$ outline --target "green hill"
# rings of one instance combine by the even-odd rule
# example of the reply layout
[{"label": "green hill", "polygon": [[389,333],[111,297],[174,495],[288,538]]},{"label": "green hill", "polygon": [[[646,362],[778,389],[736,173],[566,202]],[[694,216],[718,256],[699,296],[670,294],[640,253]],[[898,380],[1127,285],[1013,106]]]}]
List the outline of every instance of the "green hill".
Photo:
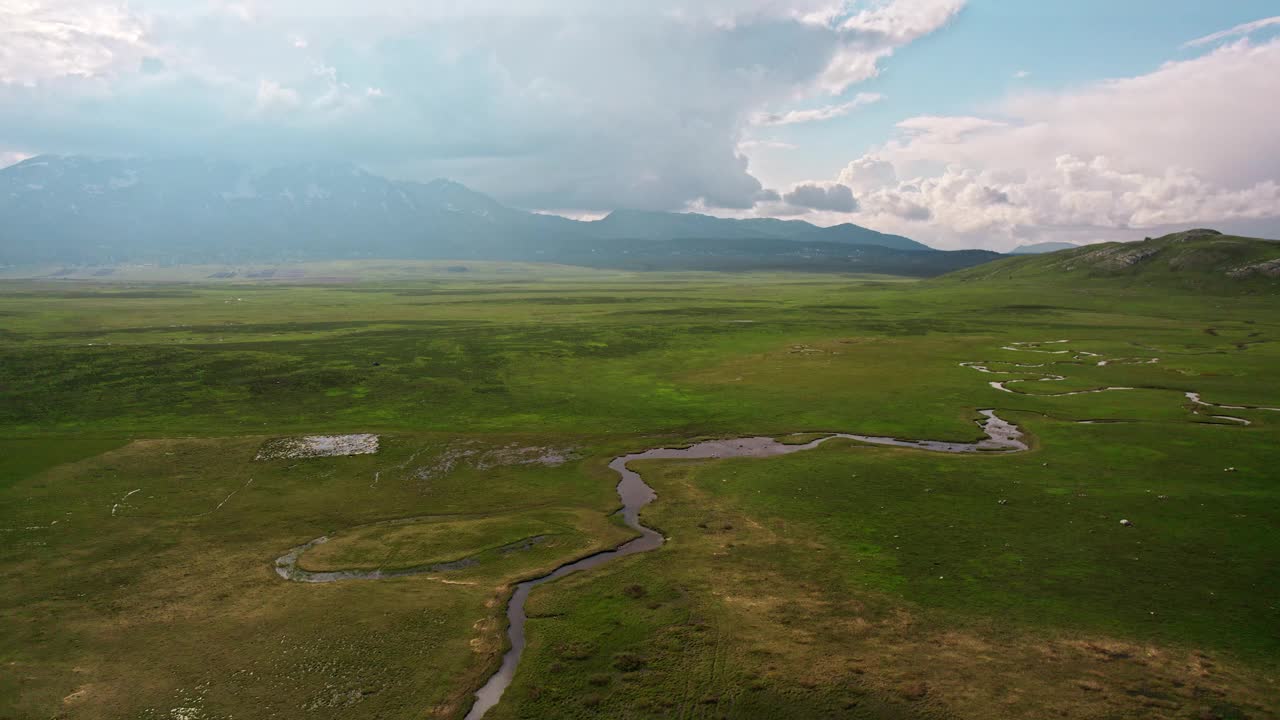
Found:
[{"label": "green hill", "polygon": [[1210,229],[1193,229],[1139,242],[1115,242],[1091,245],[1047,254],[1010,257],[948,274],[940,280],[965,282],[982,281],[1019,280],[1054,283],[1088,283],[1092,281],[1106,281],[1110,284],[1168,287],[1226,292],[1254,292],[1280,288],[1280,241],[1225,235]]}]

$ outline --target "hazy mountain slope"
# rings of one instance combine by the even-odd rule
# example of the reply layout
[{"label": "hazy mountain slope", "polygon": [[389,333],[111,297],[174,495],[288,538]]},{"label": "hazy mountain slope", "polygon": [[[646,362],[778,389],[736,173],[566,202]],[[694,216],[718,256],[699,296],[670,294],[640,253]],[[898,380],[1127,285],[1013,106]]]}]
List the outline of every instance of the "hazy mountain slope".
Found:
[{"label": "hazy mountain slope", "polygon": [[933,249],[928,246],[902,236],[883,233],[848,223],[825,228],[820,228],[800,238],[806,241],[815,240],[863,245],[877,245],[902,250],[925,251]]},{"label": "hazy mountain slope", "polygon": [[1280,288],[1280,242],[1224,235],[1214,230],[1195,229],[1137,242],[1097,244],[1049,254],[1012,257],[947,275],[943,280],[974,281],[1031,280],[1049,283],[1065,283],[1099,281],[1158,286],[1252,290],[1262,288]]},{"label": "hazy mountain slope", "polygon": [[[929,277],[991,261],[1002,256],[986,250],[924,251],[903,250],[873,245],[854,245],[847,243],[764,238],[714,239],[687,238],[674,240],[636,240],[622,245],[612,242],[580,242],[562,243],[544,255],[562,263],[590,266],[646,270],[748,270],[781,269],[859,273],[874,273]],[[537,260],[537,255],[518,259]]]},{"label": "hazy mountain slope", "polygon": [[[696,213],[672,213],[652,211],[616,210],[602,219],[588,223],[592,235],[603,238],[635,240],[664,240],[687,237],[744,238],[783,237],[788,226],[745,220],[724,219]],[[806,223],[798,223],[811,229],[815,227]]]},{"label": "hazy mountain slope", "polygon": [[444,180],[426,184],[394,182],[348,165],[313,164],[262,170],[195,160],[89,160],[78,158],[37,158],[0,171],[0,261],[11,263],[47,261],[97,263],[142,258],[178,262],[251,257],[420,256],[425,253],[448,253],[471,242],[501,238],[507,226],[526,215],[505,208],[485,196]]},{"label": "hazy mountain slope", "polygon": [[618,210],[599,220],[589,223],[593,235],[605,238],[652,240],[665,240],[683,238],[714,238],[721,239],[766,237],[802,241],[817,241],[867,245],[875,245],[906,250],[930,250],[928,246],[901,236],[883,233],[848,223],[825,228],[800,220],[783,220],[770,218],[729,219],[693,213],[674,213],[627,210]]},{"label": "hazy mountain slope", "polygon": [[[799,220],[715,218],[709,215],[621,210],[593,223],[511,209],[487,196],[450,181],[410,182],[386,179],[349,164],[315,163],[265,169],[199,159],[101,159],[43,156],[0,170],[0,265],[60,264],[74,266],[146,262],[174,264],[373,258],[527,260],[635,267],[800,267],[818,269],[825,263],[856,265],[859,272],[896,272],[901,267],[916,275],[931,275],[989,260],[990,253],[940,253],[912,240],[847,224],[824,229]],[[938,253],[928,258],[899,258],[893,253],[918,252]]]},{"label": "hazy mountain slope", "polygon": [[1015,255],[1040,254],[1072,249],[1079,247],[1078,245],[1066,242],[1044,242],[1019,246],[1009,253]]}]

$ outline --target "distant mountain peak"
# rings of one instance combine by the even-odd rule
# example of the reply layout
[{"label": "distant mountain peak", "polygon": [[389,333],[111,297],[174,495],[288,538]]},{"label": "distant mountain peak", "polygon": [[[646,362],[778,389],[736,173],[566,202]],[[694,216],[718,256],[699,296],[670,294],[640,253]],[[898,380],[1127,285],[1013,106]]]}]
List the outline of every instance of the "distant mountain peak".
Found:
[{"label": "distant mountain peak", "polygon": [[933,250],[928,246],[903,236],[883,233],[850,223],[843,223],[838,225],[819,229],[815,232],[803,236],[802,240],[821,240],[851,244],[883,246],[901,250],[922,251]]},{"label": "distant mountain peak", "polygon": [[854,272],[898,271],[924,275],[985,260],[982,253],[907,258],[901,254],[930,249],[905,237],[881,233],[846,222],[826,229],[798,219],[722,218],[706,214],[621,208],[596,221],[579,221],[510,209],[491,197],[445,177],[423,182],[393,180],[368,172],[351,162],[316,160],[273,166],[194,157],[93,157],[45,155],[0,169],[0,264],[64,263],[86,265],[142,260],[186,263],[355,257],[410,258],[569,259],[631,263],[640,255],[652,258],[645,266],[824,267],[846,262]]},{"label": "distant mountain peak", "polygon": [[698,213],[650,210],[631,208],[615,208],[595,222],[600,223],[615,223],[634,220],[669,218],[675,217],[688,219],[693,218],[712,218],[712,216]]},{"label": "distant mountain peak", "polygon": [[1064,242],[1041,242],[1021,245],[1011,251],[1011,254],[1040,254],[1072,249],[1080,247],[1074,243]]},{"label": "distant mountain peak", "polygon": [[475,192],[464,185],[451,179],[445,178],[436,178],[422,184],[429,188],[447,190],[460,190],[470,192]]}]

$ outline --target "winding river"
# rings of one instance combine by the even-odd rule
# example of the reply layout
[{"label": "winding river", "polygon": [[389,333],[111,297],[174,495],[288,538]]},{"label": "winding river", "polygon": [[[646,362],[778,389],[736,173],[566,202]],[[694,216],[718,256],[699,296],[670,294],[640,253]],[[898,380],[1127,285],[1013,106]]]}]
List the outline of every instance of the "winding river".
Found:
[{"label": "winding river", "polygon": [[[1037,375],[1039,376],[989,382],[990,387],[1001,392],[1039,397],[1060,397],[1120,391],[1144,390],[1165,390],[1182,393],[1192,406],[1192,414],[1201,414],[1199,408],[1280,412],[1280,408],[1249,405],[1230,405],[1213,403],[1203,400],[1200,393],[1163,387],[1148,387],[1110,386],[1081,390],[1053,393],[1031,393],[1009,387],[1017,383],[1066,381],[1066,375],[1020,370],[995,370],[990,366],[998,364],[1019,368],[1043,368],[1050,364],[1078,364],[1082,361],[1092,362],[1099,367],[1124,364],[1152,365],[1160,363],[1159,357],[1143,358],[1094,359],[1101,358],[1100,354],[1082,350],[1074,351],[1067,349],[1054,350],[1044,349],[1045,345],[1054,345],[1071,342],[1068,340],[1014,343],[1000,348],[1007,351],[1028,352],[1052,355],[1073,355],[1069,360],[1032,364],[1003,361],[978,361],[960,362],[960,366],[986,374],[1003,375]],[[1213,418],[1243,426],[1249,426],[1253,423],[1247,419],[1229,415],[1209,415]],[[1084,420],[1079,422],[1086,424],[1117,421]]]},{"label": "winding river", "polygon": [[[664,543],[663,535],[639,522],[640,510],[657,498],[655,491],[629,465],[632,461],[658,459],[711,459],[744,457],[759,458],[783,455],[809,450],[833,439],[846,439],[871,444],[947,453],[1007,453],[1027,450],[1022,431],[1017,426],[998,417],[994,410],[986,409],[977,423],[985,435],[980,441],[966,443],[929,440],[905,440],[891,437],[832,433],[802,444],[787,444],[767,436],[704,441],[681,448],[661,447],[615,457],[608,466],[619,475],[617,490],[622,506],[620,513],[626,525],[640,534],[617,547],[560,566],[549,573],[517,584],[507,606],[509,648],[503,656],[500,667],[475,694],[475,701],[465,720],[479,720],[496,704],[512,681],[525,647],[526,602],[533,588],[556,579],[628,556],[657,549]],[[283,579],[296,582],[323,583],[353,580],[373,580],[445,572],[475,565],[479,560],[471,556],[449,562],[392,570],[356,570],[310,571],[298,567],[299,558],[307,551],[330,540],[325,535],[293,548],[275,560],[275,571]],[[535,537],[499,548],[498,552],[514,552],[531,547],[543,539]],[[419,517],[376,524],[400,524],[417,521]]]},{"label": "winding river", "polygon": [[[664,542],[663,535],[639,522],[640,511],[658,496],[628,464],[636,460],[673,459],[763,458],[807,451],[834,439],[944,453],[987,453],[1004,454],[1028,450],[1019,427],[997,416],[993,409],[984,409],[977,423],[986,437],[973,443],[906,439],[831,432],[804,444],[786,444],[768,436],[704,441],[680,448],[661,447],[616,457],[608,464],[619,476],[617,491],[622,504],[621,515],[625,523],[640,535],[614,548],[560,566],[549,573],[517,584],[507,604],[509,646],[498,669],[477,692],[465,720],[478,720],[497,704],[511,683],[525,648],[526,603],[532,590],[539,585],[631,555],[658,549]],[[478,563],[474,556],[444,563],[388,571],[374,570],[305,571],[296,565],[301,554],[329,539],[323,537],[293,548],[276,560],[275,570],[283,579],[300,582],[321,583],[348,580],[371,580],[456,570]],[[995,362],[967,362],[960,365],[988,374],[1041,376],[989,383],[994,390],[1029,395],[1007,386],[1018,382],[1065,381],[1065,376],[1020,370],[1004,371],[990,368]],[[1070,349],[1047,349],[1043,346],[1067,343],[1063,341],[1015,343],[1001,349],[1050,355],[1072,355]],[[1193,406],[1280,411],[1276,408],[1218,405],[1203,401],[1197,393],[1184,393]],[[531,547],[543,538],[531,538],[497,549],[501,552],[514,552]],[[1125,363],[1158,363],[1158,358],[1138,359],[1096,360],[1098,366]],[[1109,387],[1045,395],[1071,395],[1134,389],[1126,387]],[[1068,363],[1102,357],[1094,353],[1077,350]],[[1023,364],[999,362],[1019,368],[1037,368],[1056,363]],[[1249,425],[1246,419],[1215,415],[1216,418]],[[391,522],[413,522],[409,519]]]},{"label": "winding river", "polygon": [[625,523],[641,535],[612,550],[603,552],[560,566],[550,573],[518,584],[507,606],[509,648],[504,656],[500,667],[477,692],[475,701],[465,720],[479,720],[496,704],[512,681],[525,647],[526,602],[532,589],[542,584],[582,570],[590,569],[623,557],[656,549],[664,542],[663,535],[639,522],[639,512],[658,496],[629,465],[631,461],[658,459],[706,459],[748,457],[757,458],[783,455],[812,449],[830,440],[840,438],[875,444],[951,453],[992,452],[1015,452],[1028,449],[1018,427],[998,417],[993,410],[981,410],[984,419],[977,422],[987,436],[983,440],[970,443],[904,440],[888,437],[834,433],[803,444],[784,444],[771,437],[749,437],[701,442],[682,448],[656,448],[617,457],[608,466],[621,477],[616,489],[624,507],[620,510]]}]

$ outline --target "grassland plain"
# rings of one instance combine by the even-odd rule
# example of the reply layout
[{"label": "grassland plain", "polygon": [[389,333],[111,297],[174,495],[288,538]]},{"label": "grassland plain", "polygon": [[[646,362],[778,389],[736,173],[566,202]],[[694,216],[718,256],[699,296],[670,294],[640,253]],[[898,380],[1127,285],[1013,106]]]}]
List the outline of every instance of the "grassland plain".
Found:
[{"label": "grassland plain", "polygon": [[[0,288],[0,524],[4,528],[0,717],[239,717],[458,716],[501,652],[502,600],[510,583],[628,536],[607,514],[618,505],[607,460],[622,452],[709,436],[837,431],[970,441],[977,408],[995,407],[1033,434],[1033,452],[1007,457],[954,457],[836,442],[783,459],[648,463],[641,468],[660,496],[644,518],[672,538],[662,549],[538,588],[530,602],[529,645],[516,681],[492,717],[1277,717],[1280,626],[1273,579],[1280,576],[1279,412],[1228,410],[1251,426],[1213,419],[1182,396],[1193,390],[1212,403],[1280,407],[1280,323],[1275,296],[1094,285],[1079,290],[1047,282],[961,283],[789,274],[498,273],[479,266],[473,273],[343,284],[6,282]],[[485,561],[450,573],[313,586],[278,579],[271,563],[285,550],[324,534],[334,539],[301,557],[307,570],[408,567],[481,553]],[[265,438],[306,432],[381,432],[377,456],[253,461]],[[964,361],[1000,368],[1050,361],[1065,380],[1000,392]],[[1071,339],[1067,356],[1004,349],[1013,342]],[[1100,365],[1078,351],[1159,363]],[[551,537],[521,552],[496,553],[515,539]],[[1138,390],[1051,397],[1045,394],[1108,386]]]}]

